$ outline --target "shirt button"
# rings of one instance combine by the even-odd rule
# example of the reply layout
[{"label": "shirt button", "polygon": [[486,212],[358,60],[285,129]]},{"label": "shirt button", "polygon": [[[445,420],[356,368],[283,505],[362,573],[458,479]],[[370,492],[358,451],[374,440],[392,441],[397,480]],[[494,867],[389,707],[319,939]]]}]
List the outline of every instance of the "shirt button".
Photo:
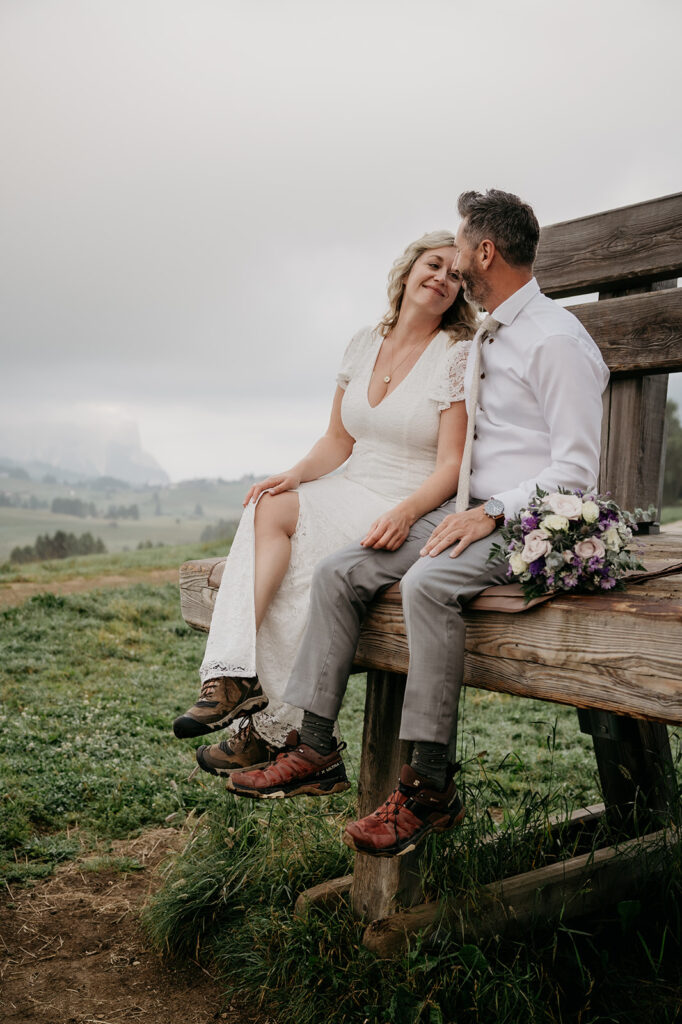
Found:
[{"label": "shirt button", "polygon": [[470,471],[470,475],[474,474],[473,473],[473,468],[471,468]]},{"label": "shirt button", "polygon": [[493,337],[489,337],[488,340],[491,345],[495,339]]},{"label": "shirt button", "polygon": [[485,374],[483,371],[480,375],[480,378],[483,379],[485,378]]},{"label": "shirt button", "polygon": [[475,441],[478,437],[477,433],[474,433],[473,438]]}]

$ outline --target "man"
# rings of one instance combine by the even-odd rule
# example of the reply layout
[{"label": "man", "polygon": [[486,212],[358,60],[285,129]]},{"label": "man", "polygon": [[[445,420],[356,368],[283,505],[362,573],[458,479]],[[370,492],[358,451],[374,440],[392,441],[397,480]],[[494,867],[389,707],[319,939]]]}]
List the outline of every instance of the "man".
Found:
[{"label": "man", "polygon": [[269,767],[232,773],[227,787],[240,796],[267,797],[332,793],[348,787],[343,761],[332,734],[352,665],[364,612],[377,593],[399,579],[410,651],[410,660],[399,737],[415,742],[411,764],[403,766],[397,788],[376,812],[348,826],[343,840],[356,850],[379,856],[396,856],[412,848],[430,832],[448,830],[464,815],[447,753],[453,749],[463,668],[464,640],[463,606],[489,585],[506,580],[506,562],[488,560],[499,522],[519,512],[539,484],[544,490],[591,488],[597,483],[603,393],[609,373],[593,340],[574,316],[541,294],[532,272],[540,228],[532,209],[515,195],[492,189],[486,193],[466,192],[459,197],[455,263],[467,298],[491,313],[479,330],[470,351],[465,378],[469,427],[456,501],[449,501],[417,522],[402,547],[393,553],[353,545],[324,560],[315,571],[308,624],[284,698],[305,711],[300,736]]}]

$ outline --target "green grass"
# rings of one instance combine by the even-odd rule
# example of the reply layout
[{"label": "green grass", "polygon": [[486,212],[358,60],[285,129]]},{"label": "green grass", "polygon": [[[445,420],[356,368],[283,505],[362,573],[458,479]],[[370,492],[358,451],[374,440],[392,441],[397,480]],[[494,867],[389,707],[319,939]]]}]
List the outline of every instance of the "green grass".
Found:
[{"label": "green grass", "polygon": [[[275,1018],[303,1024],[411,1024],[548,1021],[552,1024],[678,1020],[680,1012],[680,870],[595,919],[526,934],[523,940],[461,946],[445,934],[432,946],[415,942],[406,955],[393,961],[379,961],[361,945],[362,927],[344,903],[334,911],[311,910],[305,919],[295,920],[291,909],[300,890],[352,870],[351,853],[339,840],[345,822],[354,812],[355,790],[323,804],[307,799],[254,805],[228,796],[220,782],[207,776],[188,781],[195,742],[173,739],[169,723],[190,701],[205,640],[180,619],[177,587],[158,587],[144,585],[64,597],[42,595],[0,615],[0,870],[11,887],[43,877],[65,860],[85,855],[87,871],[136,870],[134,860],[106,853],[106,842],[164,824],[186,825],[186,849],[168,864],[163,882],[145,915],[150,938],[167,956],[194,957],[219,974],[228,996],[237,992]],[[544,855],[538,841],[548,814],[597,801],[598,790],[590,739],[578,732],[575,713],[569,708],[468,690],[461,705],[460,736],[464,794],[470,813],[463,829],[429,841],[421,861],[428,893],[447,897],[533,865]],[[363,677],[352,678],[340,721],[353,780],[357,775],[364,695]],[[137,553],[125,564],[155,566],[170,552],[159,549]],[[77,559],[70,571],[81,576],[86,560]],[[120,560],[109,558],[109,571],[119,571]],[[674,755],[679,764],[679,743],[673,734]]]},{"label": "green grass", "polygon": [[0,585],[15,582],[46,583],[80,577],[86,578],[103,576],[110,573],[119,576],[143,573],[156,569],[176,569],[186,560],[225,555],[229,548],[229,541],[217,541],[203,544],[196,543],[161,547],[117,553],[98,554],[17,565],[6,563],[0,564]]},{"label": "green grass", "polygon": [[662,508],[660,520],[661,524],[666,524],[682,520],[682,505],[677,505],[673,506],[667,506]]}]

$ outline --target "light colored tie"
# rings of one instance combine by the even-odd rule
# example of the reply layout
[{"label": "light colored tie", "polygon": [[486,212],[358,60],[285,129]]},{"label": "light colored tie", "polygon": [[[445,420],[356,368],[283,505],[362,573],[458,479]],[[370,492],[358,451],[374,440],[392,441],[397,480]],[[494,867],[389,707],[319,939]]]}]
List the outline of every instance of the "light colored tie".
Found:
[{"label": "light colored tie", "polygon": [[473,361],[473,371],[469,401],[469,411],[466,436],[459,476],[455,510],[456,514],[468,509],[470,494],[470,480],[476,412],[481,375],[481,352],[483,343],[488,337],[493,337],[501,323],[489,314],[481,324],[474,338],[473,344],[474,350],[471,357]]}]

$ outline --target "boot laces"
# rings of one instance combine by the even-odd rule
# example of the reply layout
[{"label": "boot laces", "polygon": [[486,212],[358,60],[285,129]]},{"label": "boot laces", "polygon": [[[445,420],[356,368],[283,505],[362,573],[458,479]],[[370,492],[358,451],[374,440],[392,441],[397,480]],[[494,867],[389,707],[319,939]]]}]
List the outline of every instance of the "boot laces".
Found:
[{"label": "boot laces", "polygon": [[238,732],[228,739],[222,740],[218,745],[220,750],[225,754],[230,755],[245,747],[250,737],[252,728],[252,720],[250,716],[242,718]]},{"label": "boot laces", "polygon": [[374,813],[377,818],[391,826],[397,839],[398,836],[398,818],[402,809],[405,805],[410,794],[403,790],[400,784],[390,795],[387,799]]},{"label": "boot laces", "polygon": [[205,681],[202,685],[199,697],[199,701],[204,700],[209,700],[213,695],[220,679],[211,679]]}]

